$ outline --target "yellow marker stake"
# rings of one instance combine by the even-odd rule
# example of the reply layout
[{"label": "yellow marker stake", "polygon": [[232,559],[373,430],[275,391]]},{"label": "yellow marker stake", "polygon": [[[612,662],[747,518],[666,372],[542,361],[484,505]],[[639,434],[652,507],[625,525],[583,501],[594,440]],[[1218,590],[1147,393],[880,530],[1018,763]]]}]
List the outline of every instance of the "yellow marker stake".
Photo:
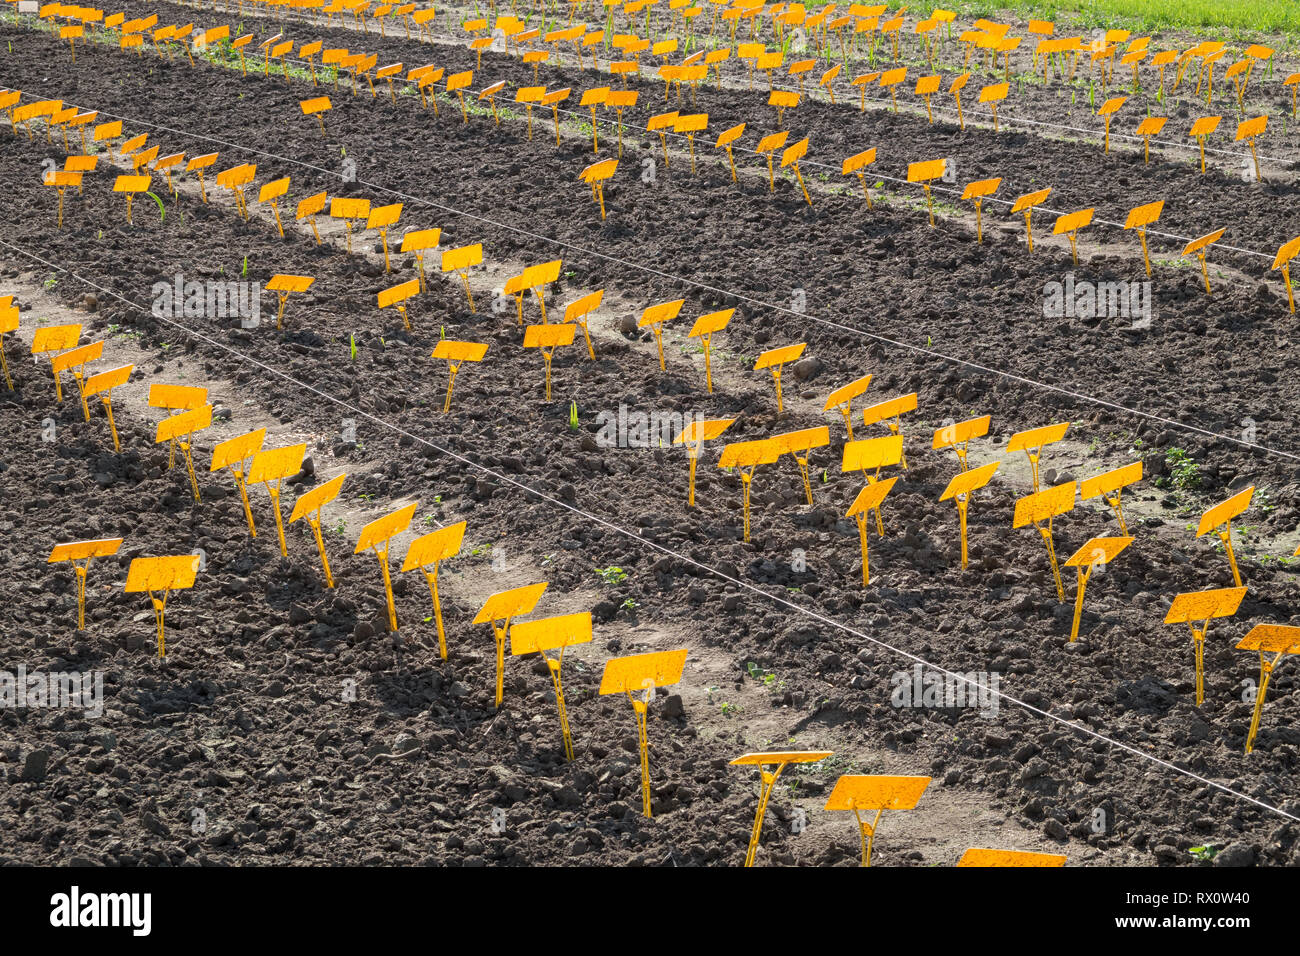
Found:
[{"label": "yellow marker stake", "polygon": [[[885,437],[850,441],[843,446],[841,466],[842,472],[862,471],[869,484],[873,485],[879,481],[879,473],[882,468],[900,464],[903,458],[902,449],[903,439],[901,435],[893,435]],[[879,500],[874,506],[878,536],[884,536],[883,520]]]},{"label": "yellow marker stake", "polygon": [[391,269],[387,237],[387,230],[398,222],[403,206],[402,202],[378,207],[372,207],[365,228],[377,230],[380,234],[386,273],[391,273]]},{"label": "yellow marker stake", "polygon": [[783,126],[783,115],[785,110],[797,107],[800,97],[796,91],[774,90],[769,94],[768,105],[777,108],[777,127]]},{"label": "yellow marker stake", "polygon": [[1250,149],[1254,165],[1255,174],[1257,182],[1262,182],[1262,175],[1255,143],[1257,138],[1264,133],[1267,127],[1268,116],[1264,115],[1259,117],[1241,122],[1236,130],[1235,142],[1246,141]]},{"label": "yellow marker stake", "polygon": [[588,326],[588,318],[600,305],[603,299],[604,290],[599,290],[582,297],[566,306],[563,321],[567,323],[572,322],[582,328],[590,359],[595,360],[594,348],[590,336]]},{"label": "yellow marker stake", "polygon": [[774,164],[775,150],[783,148],[788,136],[788,131],[783,131],[771,134],[762,138],[755,151],[760,155],[766,155],[768,164],[770,192],[774,192]]},{"label": "yellow marker stake", "polygon": [[826,425],[802,430],[771,437],[770,441],[795,458],[804,486],[808,505],[812,506],[813,502],[809,470],[810,451],[814,448],[824,447],[830,444],[829,429]]},{"label": "yellow marker stake", "polygon": [[[643,813],[647,818],[652,817],[649,771],[648,710],[655,688],[675,684],[681,680],[688,649],[635,655],[612,659],[607,662],[599,690],[600,695],[625,694],[632,703],[636,717],[641,763]],[[641,698],[632,696],[638,691],[645,695]]]},{"label": "yellow marker stake", "polygon": [[316,216],[324,210],[328,198],[327,193],[323,191],[300,201],[296,207],[295,219],[300,221],[307,218],[318,246],[323,244],[317,228]]},{"label": "yellow marker stake", "polygon": [[1114,558],[1131,544],[1134,539],[1130,536],[1123,537],[1095,537],[1086,542],[1064,564],[1076,567],[1077,575],[1076,599],[1070,638],[1071,643],[1077,639],[1086,587],[1089,580],[1094,571],[1104,571]]},{"label": "yellow marker stake", "polygon": [[870,190],[866,180],[865,167],[875,162],[877,151],[875,147],[846,158],[842,165],[842,175],[848,175],[852,174],[858,176],[869,211],[873,208]]},{"label": "yellow marker stake", "polygon": [[1208,248],[1224,236],[1226,229],[1220,229],[1214,232],[1200,237],[1189,242],[1182,252],[1182,256],[1196,255],[1202,271],[1204,283],[1207,295],[1212,295],[1206,262]]},{"label": "yellow marker stake", "polygon": [[987,416],[945,426],[934,433],[932,444],[932,448],[936,450],[951,447],[957,455],[962,472],[968,471],[968,446],[971,439],[987,435],[991,421],[991,416]]},{"label": "yellow marker stake", "polygon": [[771,368],[776,392],[778,414],[783,413],[783,407],[781,377],[782,369],[785,364],[798,360],[806,348],[806,342],[793,345],[780,347],[762,352],[757,359],[753,370],[757,371]]},{"label": "yellow marker stake", "polygon": [[695,478],[698,461],[704,442],[719,437],[736,419],[720,419],[718,420],[693,420],[682,429],[674,439],[674,444],[682,444],[687,448],[689,462],[688,473],[688,507],[694,507],[695,497]]},{"label": "yellow marker stake", "polygon": [[1295,73],[1288,76],[1284,82],[1284,86],[1289,87],[1292,94],[1293,119],[1297,117],[1298,111],[1297,93],[1300,92],[1300,73]]},{"label": "yellow marker stake", "polygon": [[254,180],[257,168],[255,164],[242,164],[219,173],[217,177],[217,186],[228,189],[235,194],[238,211],[245,220],[249,219],[244,188]]},{"label": "yellow marker stake", "polygon": [[938,92],[942,77],[936,75],[919,78],[914,93],[924,98],[926,106],[928,122],[932,124],[933,120],[931,108],[931,96]]},{"label": "yellow marker stake", "polygon": [[[1106,100],[1098,110],[1097,115],[1103,117],[1105,122],[1104,147],[1104,153],[1109,154],[1109,138],[1111,119],[1126,102],[1128,96],[1119,96]],[[1134,69],[1136,75],[1136,65]]]},{"label": "yellow marker stake", "polygon": [[282,329],[282,320],[285,308],[289,295],[295,292],[304,292],[314,283],[315,278],[306,276],[277,274],[272,276],[266,285],[266,289],[276,294],[278,298],[278,305],[276,321],[277,330]]},{"label": "yellow marker stake", "polygon": [[1076,481],[1070,481],[1021,498],[1017,500],[1013,521],[1013,529],[1033,524],[1043,538],[1051,566],[1059,601],[1065,603],[1064,590],[1054,546],[1051,521],[1055,517],[1070,511],[1075,507]]},{"label": "yellow marker stake", "polygon": [[126,217],[128,224],[132,224],[132,209],[134,194],[149,192],[152,177],[148,175],[120,175],[115,179],[114,192],[124,193],[126,197]]},{"label": "yellow marker stake", "polygon": [[320,132],[324,138],[326,134],[323,119],[324,113],[332,109],[332,103],[327,95],[300,101],[300,107],[304,115],[317,117]]},{"label": "yellow marker stake", "polygon": [[1215,531],[1223,542],[1232,572],[1235,585],[1240,588],[1243,582],[1235,558],[1231,537],[1231,521],[1245,511],[1249,506],[1255,489],[1252,485],[1223,502],[1211,508],[1204,513],[1197,528],[1196,537],[1200,538],[1211,531]]},{"label": "yellow marker stake", "polygon": [[888,88],[891,98],[891,110],[897,114],[896,88],[906,77],[907,72],[906,68],[897,68],[883,72],[879,79],[879,85],[884,88]]},{"label": "yellow marker stake", "polygon": [[1217,128],[1221,122],[1222,116],[1210,116],[1197,119],[1191,128],[1189,135],[1197,140],[1200,152],[1200,164],[1201,172],[1204,176],[1206,171],[1205,156],[1205,144],[1207,139]]},{"label": "yellow marker stake", "polygon": [[688,338],[700,338],[703,347],[706,375],[706,387],[709,394],[713,393],[711,375],[711,346],[712,336],[726,327],[735,312],[734,308],[706,314],[698,318],[688,334]]},{"label": "yellow marker stake", "polygon": [[388,552],[392,538],[409,527],[419,503],[413,502],[366,525],[361,531],[354,554],[359,554],[371,549],[375,554],[380,565],[385,588],[390,629],[395,635],[398,631],[398,627],[388,562]]},{"label": "yellow marker stake", "polygon": [[606,217],[606,212],[603,200],[603,183],[613,175],[617,168],[618,160],[611,159],[598,162],[590,165],[581,172],[579,178],[590,186],[593,192],[593,198],[598,202],[601,213],[602,222]]},{"label": "yellow marker stake", "polygon": [[959,127],[964,133],[964,118],[960,94],[962,90],[967,84],[971,76],[971,73],[963,73],[954,79],[949,91],[954,96],[957,107],[959,120]]},{"label": "yellow marker stake", "polygon": [[802,179],[801,172],[799,166],[799,161],[807,152],[809,140],[805,138],[788,147],[782,152],[781,168],[792,167],[807,204],[811,206],[811,200],[806,185]]},{"label": "yellow marker stake", "polygon": [[[761,753],[747,753],[729,762],[733,766],[756,766],[760,772],[761,784],[758,805],[744,864],[746,868],[753,866],[760,840],[763,822],[771,794],[780,775],[788,765],[820,762],[833,754],[829,751],[778,751]],[[775,770],[768,770],[768,766],[775,766]]]},{"label": "yellow marker stake", "polygon": [[688,115],[679,115],[674,123],[674,132],[686,135],[691,159],[691,171],[694,176],[696,171],[694,147],[694,136],[698,133],[704,132],[707,128],[708,120],[708,114],[692,114]]},{"label": "yellow marker stake", "polygon": [[1144,163],[1149,165],[1149,151],[1150,141],[1152,137],[1159,134],[1167,122],[1167,117],[1146,117],[1139,125],[1135,134],[1144,140]]},{"label": "yellow marker stake", "polygon": [[43,181],[45,185],[54,187],[58,196],[56,228],[61,229],[65,189],[70,186],[77,186],[79,193],[82,185],[82,172],[77,172],[51,170],[45,174]]},{"label": "yellow marker stake", "polygon": [[469,269],[482,263],[482,247],[480,243],[443,251],[441,259],[441,268],[443,273],[456,271],[462,279],[467,296],[471,312],[476,312],[468,277]]},{"label": "yellow marker stake", "polygon": [[750,541],[750,504],[752,496],[751,486],[755,471],[758,466],[776,462],[784,451],[780,445],[768,440],[750,441],[733,443],[724,447],[717,467],[723,469],[739,468],[742,485],[743,540]]},{"label": "yellow marker stake", "polygon": [[561,145],[560,128],[558,114],[559,104],[568,98],[571,92],[570,87],[548,92],[542,97],[541,105],[551,107],[553,114],[553,122],[556,138],[556,144],[557,148]]},{"label": "yellow marker stake", "polygon": [[1009,88],[1009,84],[1005,82],[1001,84],[990,85],[983,87],[978,98],[978,102],[988,104],[993,115],[995,134],[999,129],[999,121],[997,109],[997,104],[1006,98]]},{"label": "yellow marker stake", "polygon": [[715,148],[724,148],[728,159],[728,164],[733,182],[737,182],[737,176],[732,149],[732,145],[744,132],[746,124],[742,122],[720,134],[715,144]]},{"label": "yellow marker stake", "polygon": [[585,91],[579,101],[579,107],[589,107],[591,115],[591,123],[593,138],[593,154],[598,153],[598,125],[596,117],[596,107],[605,103],[610,91],[610,87],[606,86]]},{"label": "yellow marker stake", "polygon": [[380,309],[395,306],[401,315],[405,328],[408,332],[412,330],[406,305],[407,301],[417,295],[420,290],[420,283],[418,279],[411,279],[380,292],[377,296],[377,304]]},{"label": "yellow marker stake", "polygon": [[[145,593],[149,595],[154,612],[157,629],[158,658],[165,657],[165,635],[164,618],[166,602],[172,590],[185,589],[193,586],[202,559],[200,555],[178,555],[174,556],[134,558],[128,569],[128,576],[124,589],[125,593]],[[154,592],[161,592],[162,597],[156,597]]]},{"label": "yellow marker stake", "polygon": [[541,86],[534,86],[530,87],[520,87],[516,93],[516,102],[525,106],[527,118],[527,128],[528,140],[532,139],[532,108],[541,101],[545,94],[545,88]]},{"label": "yellow marker stake", "polygon": [[179,197],[171,175],[173,169],[179,167],[185,158],[184,153],[177,153],[161,157],[154,163],[152,169],[153,173],[163,171],[168,190],[174,198]]},{"label": "yellow marker stake", "polygon": [[964,200],[973,200],[977,216],[977,243],[982,244],[982,201],[996,191],[1001,182],[1001,177],[972,182],[966,186],[961,197]]},{"label": "yellow marker stake", "polygon": [[[503,90],[505,86],[505,81],[503,80],[492,84],[485,88],[478,94],[477,99],[480,101],[487,99],[490,105],[495,125],[499,126],[499,117],[496,106],[495,95]],[[531,109],[529,112],[529,137],[531,140]]]},{"label": "yellow marker stake", "polygon": [[488,344],[447,340],[441,340],[432,353],[432,358],[448,360],[449,366],[449,381],[443,409],[445,415],[450,408],[455,377],[462,362],[480,362],[488,349]]},{"label": "yellow marker stake", "polygon": [[[510,628],[511,656],[537,652],[541,654],[547,665],[553,681],[566,758],[573,761],[574,755],[561,678],[562,659],[566,647],[592,641],[592,620],[590,611],[515,624]],[[548,655],[547,651],[556,649],[560,651],[554,658]]]},{"label": "yellow marker stake", "polygon": [[440,242],[441,230],[437,228],[413,230],[404,234],[400,252],[413,252],[416,258],[420,289],[421,293],[427,291],[427,283],[424,266],[424,252],[438,247]]},{"label": "yellow marker stake", "polygon": [[1240,587],[1180,593],[1175,597],[1165,618],[1165,624],[1187,623],[1191,632],[1195,651],[1196,683],[1196,706],[1201,706],[1204,700],[1203,685],[1203,671],[1204,643],[1210,622],[1214,619],[1235,615],[1248,589]]},{"label": "yellow marker stake", "polygon": [[196,173],[200,183],[202,202],[207,203],[204,173],[204,169],[214,165],[218,157],[218,153],[213,153],[195,157],[186,164],[186,171],[192,171]]},{"label": "yellow marker stake", "polygon": [[1054,235],[1066,235],[1069,240],[1074,264],[1078,266],[1077,239],[1078,230],[1091,224],[1095,211],[1094,207],[1059,216],[1055,224]]},{"label": "yellow marker stake", "polygon": [[1290,262],[1300,251],[1300,237],[1296,237],[1280,246],[1270,270],[1280,270],[1287,290],[1289,307],[1291,314],[1295,315],[1296,309],[1293,289],[1289,271]]},{"label": "yellow marker stake", "polygon": [[1000,466],[1000,461],[995,461],[974,469],[964,471],[953,477],[940,497],[940,501],[953,499],[957,508],[959,519],[961,559],[961,567],[964,571],[968,565],[968,513],[971,497],[974,491],[987,485]]},{"label": "yellow marker stake", "polygon": [[[1283,656],[1300,653],[1300,627],[1272,624],[1258,624],[1236,645],[1237,649],[1258,651],[1261,667],[1252,718],[1244,752],[1250,755],[1257,734],[1265,698],[1273,670]],[[1270,660],[1265,655],[1270,653],[1274,655]]]},{"label": "yellow marker stake", "polygon": [[284,448],[262,451],[254,456],[247,472],[246,482],[250,484],[264,484],[269,494],[275,517],[281,555],[287,557],[288,553],[279,501],[283,479],[301,472],[306,450],[306,443]]},{"label": "yellow marker stake", "polygon": [[844,418],[849,442],[853,440],[852,405],[852,400],[865,393],[872,379],[872,374],[867,374],[856,380],[831,392],[826,401],[823,411],[838,410]]},{"label": "yellow marker stake", "polygon": [[621,158],[623,150],[622,143],[622,121],[623,111],[636,105],[638,90],[625,90],[610,91],[605,100],[606,108],[615,108],[617,120],[617,133],[618,157]]},{"label": "yellow marker stake", "polygon": [[288,520],[290,524],[306,516],[311,528],[322,564],[326,587],[332,589],[334,585],[321,528],[321,514],[323,506],[337,497],[347,474],[340,474],[324,484],[300,496]]},{"label": "yellow marker stake", "polygon": [[517,288],[506,291],[517,296],[519,325],[523,325],[523,303],[527,292],[531,290],[538,301],[543,324],[547,324],[547,318],[544,295],[544,289],[558,281],[563,264],[562,260],[554,260],[549,262],[527,267],[521,275],[516,278]]},{"label": "yellow marker stake", "polygon": [[[917,394],[915,392],[866,407],[863,411],[863,423],[865,427],[884,422],[892,434],[901,438],[901,415],[917,410]],[[900,462],[903,470],[908,470],[907,460],[900,447]]]},{"label": "yellow marker stake", "polygon": [[352,220],[357,219],[368,219],[370,214],[370,201],[365,199],[334,197],[330,201],[329,214],[330,218],[343,219],[345,223],[346,237],[346,247],[349,254],[351,253],[351,242]]},{"label": "yellow marker stake", "polygon": [[214,472],[229,468],[239,491],[251,537],[256,538],[256,528],[247,493],[245,461],[260,451],[266,435],[266,427],[220,443],[213,450],[210,471]]},{"label": "yellow marker stake", "polygon": [[86,379],[82,394],[87,398],[99,395],[104,408],[114,446],[115,452],[120,452],[121,446],[113,415],[111,394],[112,389],[124,384],[129,378],[135,366],[131,364],[96,374]]},{"label": "yellow marker stake", "polygon": [[1062,855],[1020,851],[1012,851],[977,848],[969,848],[963,855],[957,865],[959,867],[1053,867],[1064,866],[1067,860],[1066,856]]},{"label": "yellow marker stake", "polygon": [[193,464],[192,444],[194,433],[211,425],[213,407],[210,403],[200,407],[163,419],[157,427],[155,442],[174,441],[179,447],[184,458],[195,502],[201,501],[197,478]]},{"label": "yellow marker stake", "polygon": [[638,327],[650,327],[656,342],[661,371],[666,370],[662,337],[662,327],[664,323],[677,318],[685,300],[676,300],[647,307],[637,323]]},{"label": "yellow marker stake", "polygon": [[881,481],[873,481],[861,490],[846,513],[846,517],[855,519],[859,533],[864,588],[869,586],[869,562],[867,516],[872,511],[876,512],[879,533],[883,533],[880,523],[880,507],[884,499],[897,481],[898,476]]},{"label": "yellow marker stake", "polygon": [[19,327],[20,313],[17,307],[8,304],[12,297],[6,297],[0,300],[0,368],[3,372],[8,390],[14,391],[13,382],[8,367],[4,349],[4,334],[17,331]]},{"label": "yellow marker stake", "polygon": [[1146,227],[1156,222],[1160,216],[1163,208],[1164,200],[1137,207],[1130,211],[1124,227],[1126,229],[1135,229],[1139,235],[1144,257],[1147,276],[1151,276],[1151,268],[1149,254],[1146,239]]},{"label": "yellow marker stake", "polygon": [[1122,510],[1122,489],[1143,479],[1143,465],[1140,460],[1086,480],[1080,485],[1080,500],[1086,500],[1100,495],[1114,512],[1120,527],[1121,535],[1126,537],[1128,533]]},{"label": "yellow marker stake", "polygon": [[548,586],[546,581],[496,593],[488,597],[472,624],[488,623],[492,626],[495,638],[497,666],[495,692],[495,706],[499,708],[503,700],[504,653],[506,639],[512,619],[529,614],[533,610]]},{"label": "yellow marker stake", "polygon": [[1011,213],[1023,212],[1025,220],[1027,243],[1029,253],[1033,253],[1032,218],[1033,207],[1045,202],[1051,191],[1051,187],[1047,188],[1033,193],[1023,195],[1016,200],[1011,209]]},{"label": "yellow marker stake", "polygon": [[84,419],[87,423],[91,420],[84,387],[85,376],[84,372],[86,363],[99,360],[103,353],[104,342],[100,341],[74,348],[53,356],[51,360],[52,370],[57,380],[64,371],[72,370],[78,389],[79,398],[83,408]]},{"label": "yellow marker stake", "polygon": [[538,348],[544,357],[545,367],[545,389],[546,401],[551,401],[551,367],[555,350],[559,347],[571,344],[575,337],[575,327],[570,324],[545,325],[530,325],[525,328],[524,348]]},{"label": "yellow marker stake", "polygon": [[1010,453],[1024,450],[1030,463],[1033,492],[1037,493],[1040,489],[1039,478],[1041,455],[1046,446],[1062,440],[1069,426],[1069,422],[1064,422],[1015,433],[1010,437],[1006,451]]},{"label": "yellow marker stake", "polygon": [[464,92],[472,82],[473,71],[466,71],[448,76],[446,83],[446,89],[448,93],[455,93],[462,106],[464,124],[468,124],[468,109],[464,97]]},{"label": "yellow marker stake", "polygon": [[[203,387],[170,385],[162,383],[151,384],[148,396],[148,406],[166,409],[170,413],[193,410],[199,408],[208,402],[208,389]],[[169,443],[169,454],[168,471],[174,466],[176,444],[174,438]]]},{"label": "yellow marker stake", "polygon": [[58,544],[52,550],[47,563],[73,562],[77,582],[78,608],[78,631],[85,631],[85,602],[87,574],[91,560],[97,557],[107,557],[117,553],[124,538],[79,541]]},{"label": "yellow marker stake", "polygon": [[455,556],[460,552],[467,523],[463,522],[442,528],[413,540],[410,544],[401,571],[406,572],[418,568],[425,576],[432,598],[440,655],[443,660],[447,659],[447,650],[438,589],[438,574],[440,563]]},{"label": "yellow marker stake", "polygon": [[[904,811],[914,809],[933,778],[920,776],[841,775],[837,781],[824,807],[825,811],[850,811],[854,813],[860,833],[862,867],[869,867],[874,836],[883,811]],[[873,812],[876,816],[868,823],[861,814]]]}]

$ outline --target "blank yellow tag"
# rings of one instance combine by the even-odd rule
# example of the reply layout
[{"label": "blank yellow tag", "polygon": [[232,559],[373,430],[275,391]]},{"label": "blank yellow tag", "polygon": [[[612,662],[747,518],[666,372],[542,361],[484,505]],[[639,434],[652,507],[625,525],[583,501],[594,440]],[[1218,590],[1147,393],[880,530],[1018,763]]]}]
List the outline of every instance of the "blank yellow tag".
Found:
[{"label": "blank yellow tag", "polygon": [[1122,493],[1124,488],[1141,480],[1143,476],[1143,463],[1139,461],[1111,470],[1082,482],[1080,489],[1080,500],[1087,500],[1100,495],[1115,512],[1122,535],[1127,536],[1128,532],[1122,513]]},{"label": "blank yellow tag", "polygon": [[547,587],[547,581],[496,593],[488,597],[472,624],[488,623],[492,626],[496,642],[497,671],[496,678],[496,707],[500,707],[503,697],[504,653],[506,637],[513,618],[531,613]]},{"label": "blank yellow tag", "polygon": [[488,349],[488,344],[447,340],[441,340],[432,353],[433,358],[446,360],[449,364],[449,382],[443,409],[444,414],[449,412],[455,377],[462,362],[481,362]]},{"label": "blank yellow tag", "polygon": [[89,565],[94,558],[111,556],[117,553],[124,539],[115,538],[68,542],[55,545],[47,559],[47,563],[73,562],[77,582],[78,604],[78,631],[85,631],[85,591]]},{"label": "blank yellow tag", "polygon": [[[641,654],[611,659],[606,664],[599,690],[600,695],[626,694],[633,704],[637,724],[641,759],[643,812],[646,817],[651,817],[648,751],[648,731],[647,727],[648,707],[656,687],[667,686],[680,682],[688,650],[679,650]],[[640,691],[645,695],[639,699],[632,695]]]},{"label": "blank yellow tag", "polygon": [[[165,638],[164,615],[166,602],[171,591],[191,588],[194,584],[202,560],[199,554],[156,557],[141,557],[133,559],[128,569],[128,576],[124,589],[124,593],[148,593],[153,607],[157,631],[158,658],[165,657]],[[161,592],[161,597],[155,597],[155,592]]]},{"label": "blank yellow tag", "polygon": [[[785,767],[791,764],[805,764],[818,762],[832,756],[831,751],[774,751],[776,752],[747,753],[729,762],[733,766],[753,766],[759,768],[761,786],[756,816],[744,865],[748,867],[753,865],[761,835],[763,821],[773,788]],[[775,771],[766,770],[770,766],[775,766]]]},{"label": "blank yellow tag", "polygon": [[373,550],[379,561],[385,588],[390,629],[395,635],[398,631],[398,625],[393,597],[388,560],[388,555],[391,539],[408,528],[418,506],[418,502],[412,502],[364,526],[359,536],[354,555]]},{"label": "blank yellow tag", "polygon": [[972,848],[965,851],[957,866],[962,867],[1053,867],[1064,866],[1068,857],[1063,855],[1033,852]]},{"label": "blank yellow tag", "polygon": [[1051,520],[1074,509],[1075,505],[1077,482],[1071,481],[1017,499],[1013,521],[1013,528],[1019,528],[1032,523],[1043,537],[1052,569],[1059,600],[1063,603],[1065,598],[1052,536]]},{"label": "blank yellow tag", "polygon": [[[825,811],[844,811],[853,812],[859,828],[862,866],[869,866],[873,841],[883,811],[907,811],[915,808],[933,778],[925,776],[846,775],[839,777],[824,807]],[[862,814],[872,812],[876,814],[869,822]]]},{"label": "blank yellow tag", "polygon": [[1180,593],[1174,599],[1165,618],[1165,624],[1187,623],[1191,632],[1194,644],[1196,673],[1196,706],[1201,706],[1204,700],[1203,685],[1203,647],[1210,623],[1214,619],[1232,616],[1236,613],[1247,591],[1244,586]]}]

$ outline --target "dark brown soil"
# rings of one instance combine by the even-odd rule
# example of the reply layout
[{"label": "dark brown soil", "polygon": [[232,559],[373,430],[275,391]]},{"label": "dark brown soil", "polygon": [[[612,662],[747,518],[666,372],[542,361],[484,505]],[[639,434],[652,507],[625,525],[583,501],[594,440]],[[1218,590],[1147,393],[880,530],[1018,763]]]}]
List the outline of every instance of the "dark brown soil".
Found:
[{"label": "dark brown soil", "polygon": [[[386,199],[406,195],[402,226],[444,228],[443,247],[482,241],[488,263],[537,263],[564,243],[565,274],[547,303],[565,302],[590,289],[622,296],[597,322],[598,361],[572,348],[557,357],[555,402],[541,401],[541,359],[522,348],[512,312],[471,314],[456,281],[433,282],[412,313],[414,333],[374,308],[377,291],[413,275],[412,260],[387,277],[374,254],[318,247],[183,192],[162,220],[144,203],[134,226],[104,169],[53,231],[54,195],[38,183],[42,159],[63,156],[38,136],[0,138],[0,173],[18,211],[3,245],[5,279],[26,290],[67,269],[50,291],[64,309],[83,310],[89,336],[138,334],[142,378],[209,382],[230,396],[224,437],[278,421],[277,430],[310,441],[316,473],[349,472],[346,534],[329,537],[338,589],[323,589],[306,528],[293,527],[283,561],[269,536],[250,541],[229,479],[202,475],[203,503],[152,443],[153,418],[139,401],[120,410],[125,451],[106,452],[104,421],[85,425],[72,401],[55,411],[48,375],[8,343],[20,390],[6,401],[1,486],[12,596],[0,610],[5,661],[106,672],[103,721],[60,712],[2,711],[5,861],[738,864],[754,807],[753,780],[724,763],[748,749],[785,745],[834,748],[844,762],[798,779],[773,805],[760,860],[854,864],[856,849],[847,826],[828,823],[805,837],[784,823],[795,807],[817,814],[837,770],[924,772],[936,778],[915,818],[941,834],[879,847],[879,862],[953,863],[970,827],[955,811],[972,805],[1010,826],[1004,844],[1059,848],[1080,863],[1191,863],[1190,846],[1241,844],[1253,860],[1295,863],[1294,835],[1285,818],[1006,701],[992,722],[972,711],[926,711],[889,706],[892,675],[913,661],[883,644],[956,671],[996,670],[1007,695],[1292,813],[1298,812],[1286,776],[1296,768],[1294,681],[1282,667],[1272,687],[1255,754],[1242,757],[1251,708],[1239,696],[1256,666],[1232,645],[1254,622],[1291,622],[1294,576],[1264,555],[1289,554],[1298,520],[1286,356],[1296,335],[1276,288],[1223,278],[1207,300],[1193,271],[1165,267],[1156,274],[1153,324],[1043,320],[1043,286],[1073,269],[1062,249],[1029,256],[1006,236],[975,243],[973,228],[944,218],[931,232],[922,213],[899,201],[866,213],[859,197],[818,191],[810,210],[789,180],[732,184],[715,160],[685,176],[679,157],[651,186],[639,180],[658,143],[630,138],[603,224],[578,176],[590,145],[479,117],[337,95],[325,138],[297,113],[303,86],[86,46],[75,72],[47,69],[57,43],[10,26],[1,84],[128,116],[130,130],[191,154],[221,149],[223,166],[258,161],[258,182],[291,175],[293,200],[320,190]],[[870,396],[919,391],[908,470],[885,506],[888,536],[872,543],[871,589],[861,589],[855,528],[842,518],[862,479],[838,471],[843,428],[832,423],[833,449],[814,453],[816,506],[804,505],[793,465],[762,470],[756,481],[754,541],[741,542],[738,478],[703,467],[699,509],[685,511],[685,460],[668,449],[600,449],[596,415],[619,407],[740,416],[727,439],[756,438],[822,422],[821,403],[832,386],[874,372]],[[977,454],[995,456],[1010,433],[1059,419],[1076,423],[1047,480],[1080,478],[1142,455],[1148,482],[1136,543],[1089,593],[1081,641],[1068,647],[1069,607],[1057,606],[1041,541],[1010,527],[1014,500],[1028,491],[1027,474],[1012,463],[973,507],[971,570],[956,567],[956,516],[936,500],[956,467],[927,438],[945,420],[991,413],[995,436]],[[543,613],[595,607],[598,634],[589,654],[577,656],[567,693],[579,758],[563,760],[544,670],[509,662],[505,707],[492,709],[490,635],[469,623],[486,593],[540,579],[550,582]],[[416,497],[433,524],[467,520],[467,548],[448,579],[444,603],[452,656],[437,660],[423,581],[396,576],[401,637],[388,636],[378,569],[372,556],[349,557],[362,522]],[[1176,592],[1231,583],[1224,557],[1183,529],[1204,508],[1248,482],[1267,492],[1267,508],[1252,513],[1258,543],[1242,549],[1250,596],[1207,646],[1206,705],[1192,707],[1191,651],[1185,631],[1160,622]],[[297,272],[319,277],[311,292],[291,301],[287,331],[186,322],[191,334],[148,316],[154,281]],[[1169,229],[1202,230],[1199,180],[1180,166],[1146,168],[1044,144],[1045,160],[1020,174],[1122,216],[1130,195],[1165,194]],[[662,696],[650,720],[656,819],[639,816],[635,732],[628,703],[595,695],[600,668],[611,655],[688,645],[704,679]],[[832,120],[842,113],[802,106],[816,145],[835,156],[887,139],[899,169],[960,139],[963,178],[1024,142],[1014,135],[963,135],[868,113],[872,134],[850,151]],[[685,316],[736,306],[717,359],[718,391],[705,393],[699,360],[670,335],[669,372],[661,373],[651,344],[616,333],[622,316],[658,300],[686,298]],[[119,592],[130,556],[204,549],[210,559],[199,586],[169,603],[170,653],[152,659],[151,615],[139,597]],[[121,560],[94,567],[87,633],[73,633],[75,602],[67,569],[44,566],[57,540],[127,535]],[[1233,236],[1264,245],[1287,237],[1286,186],[1245,190]],[[459,380],[452,416],[440,415],[443,365],[426,358],[439,337],[492,341],[489,360]],[[761,349],[806,339],[813,362],[789,385],[787,414],[777,417],[769,377],[747,371]],[[1055,524],[1063,556],[1115,522],[1088,503]],[[1138,278],[1132,248],[1099,248],[1079,270],[1100,280]],[[753,96],[700,93],[714,127],[752,115]],[[1171,487],[1170,448],[1183,448],[1200,467],[1196,487]],[[1236,437],[1248,415],[1266,455],[1173,423]],[[20,294],[27,334],[49,305],[36,291]],[[751,710],[731,718],[717,701],[745,694]],[[343,418],[357,418],[360,447],[337,438]],[[619,566],[628,580],[608,587],[592,572]],[[339,183],[342,158],[355,160],[358,183]],[[1169,423],[1088,402],[1097,396]],[[41,422],[54,416],[59,439],[42,442]],[[492,833],[493,808],[507,810],[507,831]],[[1105,833],[1090,830],[1096,808],[1112,822]],[[784,311],[804,289],[808,315]],[[356,680],[358,702],[341,701],[345,680]],[[505,547],[504,573],[484,546]],[[791,551],[803,549],[806,570],[792,571]]]}]

